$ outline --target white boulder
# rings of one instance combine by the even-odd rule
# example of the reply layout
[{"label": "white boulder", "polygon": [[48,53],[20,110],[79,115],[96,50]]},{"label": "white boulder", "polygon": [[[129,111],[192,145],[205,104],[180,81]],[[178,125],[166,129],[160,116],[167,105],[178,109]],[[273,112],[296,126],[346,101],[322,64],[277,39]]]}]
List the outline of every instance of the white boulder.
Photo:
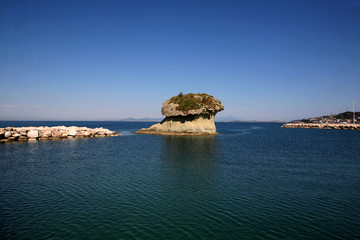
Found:
[{"label": "white boulder", "polygon": [[38,138],[39,136],[39,132],[36,130],[31,130],[27,133],[27,137],[32,138]]},{"label": "white boulder", "polygon": [[75,136],[77,133],[77,131],[75,130],[76,129],[70,128],[68,132],[68,135],[71,136]]}]

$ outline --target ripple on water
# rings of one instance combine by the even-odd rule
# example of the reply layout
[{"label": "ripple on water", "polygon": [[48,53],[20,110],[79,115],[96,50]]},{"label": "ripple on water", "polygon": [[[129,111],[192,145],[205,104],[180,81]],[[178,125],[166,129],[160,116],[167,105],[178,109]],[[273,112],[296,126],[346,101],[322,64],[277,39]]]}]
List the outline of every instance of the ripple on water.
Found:
[{"label": "ripple on water", "polygon": [[73,141],[40,142],[36,144],[0,145],[0,230],[5,239],[297,239],[356,239],[360,234],[360,209],[359,205],[360,193],[360,155],[358,149],[360,137],[352,132],[320,131],[316,132],[298,129],[283,129],[277,124],[239,123],[217,125],[220,135],[210,138],[172,137],[141,135],[132,135],[133,130],[146,126],[115,122],[114,129],[123,133],[123,137],[100,139],[84,139]]}]

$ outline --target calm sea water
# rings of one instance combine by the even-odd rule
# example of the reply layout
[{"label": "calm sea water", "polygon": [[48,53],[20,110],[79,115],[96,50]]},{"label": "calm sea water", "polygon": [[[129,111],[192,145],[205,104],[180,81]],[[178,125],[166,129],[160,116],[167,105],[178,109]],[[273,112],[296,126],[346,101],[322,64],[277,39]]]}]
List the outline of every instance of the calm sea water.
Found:
[{"label": "calm sea water", "polygon": [[123,133],[120,137],[0,144],[0,239],[7,239],[360,239],[360,131],[304,129],[282,129],[280,124],[242,123],[216,123],[220,135],[203,137],[136,135],[131,133],[142,127],[148,127],[152,123],[98,122],[0,122],[0,127],[11,126],[70,125],[107,128]]}]

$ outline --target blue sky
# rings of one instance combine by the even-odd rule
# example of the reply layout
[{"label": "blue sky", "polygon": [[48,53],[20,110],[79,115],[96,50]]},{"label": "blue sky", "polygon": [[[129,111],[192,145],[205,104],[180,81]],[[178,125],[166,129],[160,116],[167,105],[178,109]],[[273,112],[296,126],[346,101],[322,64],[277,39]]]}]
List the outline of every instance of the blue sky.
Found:
[{"label": "blue sky", "polygon": [[245,120],[290,120],[351,110],[353,99],[360,110],[360,0],[317,0],[185,1],[109,1],[0,0],[0,120],[116,120],[129,117],[161,117],[161,105],[167,99],[181,92],[203,92],[213,95],[223,102],[225,109],[219,116],[230,116]]}]

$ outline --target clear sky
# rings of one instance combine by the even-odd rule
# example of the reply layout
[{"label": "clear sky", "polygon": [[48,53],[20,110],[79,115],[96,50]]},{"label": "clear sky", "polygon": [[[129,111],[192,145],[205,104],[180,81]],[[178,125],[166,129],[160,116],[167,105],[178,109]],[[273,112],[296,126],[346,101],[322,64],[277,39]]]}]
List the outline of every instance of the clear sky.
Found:
[{"label": "clear sky", "polygon": [[360,0],[294,0],[204,1],[108,0],[104,1],[76,0],[0,0],[0,120],[116,120],[129,117],[161,117],[161,105],[167,99],[181,92],[205,92],[221,100],[225,107],[222,117],[230,116],[245,120],[289,120],[340,112],[347,109],[352,110],[352,100],[360,107]]}]

